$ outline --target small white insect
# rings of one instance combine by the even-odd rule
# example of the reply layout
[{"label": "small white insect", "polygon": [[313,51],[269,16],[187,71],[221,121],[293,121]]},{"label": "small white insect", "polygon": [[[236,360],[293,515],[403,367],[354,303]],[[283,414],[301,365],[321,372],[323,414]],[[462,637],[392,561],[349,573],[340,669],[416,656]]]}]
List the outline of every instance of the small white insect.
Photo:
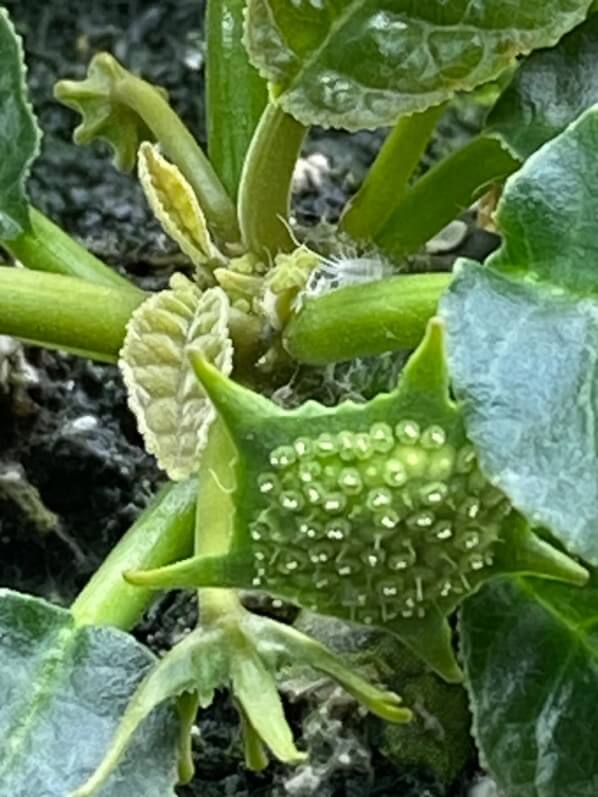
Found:
[{"label": "small white insect", "polygon": [[313,271],[308,280],[301,299],[309,299],[316,298],[335,290],[353,285],[364,284],[378,281],[394,273],[392,265],[381,257],[334,256],[321,259],[321,265]]}]

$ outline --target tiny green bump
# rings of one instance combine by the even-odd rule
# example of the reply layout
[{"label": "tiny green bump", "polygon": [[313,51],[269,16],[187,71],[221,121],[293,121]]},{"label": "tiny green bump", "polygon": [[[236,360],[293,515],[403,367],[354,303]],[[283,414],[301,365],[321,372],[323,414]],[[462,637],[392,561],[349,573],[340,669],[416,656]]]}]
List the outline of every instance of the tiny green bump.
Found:
[{"label": "tiny green bump", "polygon": [[323,502],[325,495],[325,491],[319,482],[313,482],[304,486],[303,491],[308,503],[315,506],[319,505]]},{"label": "tiny green bump", "polygon": [[290,490],[280,493],[279,502],[282,509],[292,512],[299,512],[303,507],[305,502],[303,497],[299,492]]},{"label": "tiny green bump", "polygon": [[477,519],[481,510],[481,503],[479,499],[474,496],[470,496],[465,499],[465,501],[458,507],[458,513],[467,519],[472,521]]},{"label": "tiny green bump", "polygon": [[442,504],[448,495],[448,486],[443,482],[433,482],[419,489],[419,494],[422,502],[430,506],[436,506]]},{"label": "tiny green bump", "polygon": [[420,427],[418,423],[412,420],[406,420],[399,421],[395,428],[395,434],[400,443],[407,445],[414,445],[418,443],[420,438]]},{"label": "tiny green bump", "polygon": [[378,527],[389,530],[396,528],[399,524],[400,520],[399,514],[393,509],[387,509],[381,512],[377,512],[374,516],[374,524]]},{"label": "tiny green bump", "polygon": [[467,529],[460,533],[455,541],[455,546],[462,551],[472,551],[480,545],[480,534],[478,530],[474,529]]},{"label": "tiny green bump", "polygon": [[306,437],[298,437],[294,442],[294,448],[297,454],[301,458],[305,458],[313,456],[314,452],[314,446],[313,442],[310,438]]},{"label": "tiny green bump", "polygon": [[447,520],[441,520],[433,525],[430,531],[430,539],[433,541],[437,541],[444,542],[451,539],[453,536],[453,528],[451,522]]},{"label": "tiny green bump", "polygon": [[339,456],[343,461],[352,462],[355,460],[355,435],[349,431],[342,431],[337,436],[337,443]]},{"label": "tiny green bump", "polygon": [[257,480],[259,492],[264,495],[269,495],[274,494],[281,488],[277,477],[275,474],[267,472],[259,475]]},{"label": "tiny green bump", "polygon": [[467,559],[469,568],[475,571],[482,570],[486,565],[485,559],[483,555],[477,553],[472,555]]},{"label": "tiny green bump", "polygon": [[385,462],[383,477],[386,484],[391,487],[401,487],[405,485],[408,479],[408,477],[404,465],[397,459],[392,459]]},{"label": "tiny green bump", "polygon": [[362,470],[364,484],[368,487],[376,487],[380,485],[382,480],[382,475],[380,466],[377,463],[371,462]]},{"label": "tiny green bump", "polygon": [[455,468],[457,472],[463,474],[472,473],[477,461],[475,450],[472,445],[466,444],[457,453]]},{"label": "tiny green bump", "polygon": [[428,463],[428,455],[424,450],[414,446],[403,445],[396,448],[394,454],[402,463],[406,471],[409,478],[423,478],[426,474]]},{"label": "tiny green bump", "polygon": [[446,443],[447,439],[447,435],[444,429],[438,425],[431,425],[425,429],[421,436],[421,445],[425,448],[431,450],[436,450],[442,448]]},{"label": "tiny green bump", "polygon": [[357,459],[363,461],[369,459],[375,451],[369,435],[363,431],[355,435],[354,440],[354,452]]},{"label": "tiny green bump", "polygon": [[313,482],[321,476],[322,472],[322,467],[318,461],[310,460],[311,461],[301,462],[298,469],[298,474],[299,480],[305,484]]},{"label": "tiny green bump", "polygon": [[340,518],[328,522],[325,527],[324,532],[327,539],[339,542],[347,539],[351,531],[351,525],[347,520]]},{"label": "tiny green bump", "polygon": [[456,453],[453,447],[448,445],[436,450],[429,450],[428,457],[428,467],[426,475],[430,480],[447,481],[452,475],[454,470],[455,464]]},{"label": "tiny green bump", "polygon": [[278,469],[284,469],[295,463],[296,459],[296,454],[294,450],[291,446],[284,445],[278,447],[271,452],[269,457],[271,466]]},{"label": "tiny green bump", "polygon": [[395,443],[393,433],[391,427],[385,423],[381,422],[373,424],[370,430],[370,437],[374,451],[385,454],[390,452],[394,446]]},{"label": "tiny green bump", "polygon": [[431,510],[424,510],[411,515],[407,520],[408,527],[418,530],[426,530],[432,528],[435,522],[436,518],[434,514]]},{"label": "tiny green bump", "polygon": [[363,489],[363,481],[358,469],[354,468],[343,468],[338,477],[338,484],[342,491],[348,495],[354,496],[360,494]]},{"label": "tiny green bump", "polygon": [[346,496],[340,492],[329,492],[324,498],[322,504],[324,511],[331,514],[341,513],[346,508],[347,502]]},{"label": "tiny green bump", "polygon": [[392,506],[393,498],[391,491],[387,488],[378,487],[370,490],[367,495],[366,504],[370,510],[375,511]]},{"label": "tiny green bump", "polygon": [[324,457],[332,456],[338,453],[338,445],[333,435],[326,433],[321,433],[317,439],[315,445],[316,452],[319,456]]}]

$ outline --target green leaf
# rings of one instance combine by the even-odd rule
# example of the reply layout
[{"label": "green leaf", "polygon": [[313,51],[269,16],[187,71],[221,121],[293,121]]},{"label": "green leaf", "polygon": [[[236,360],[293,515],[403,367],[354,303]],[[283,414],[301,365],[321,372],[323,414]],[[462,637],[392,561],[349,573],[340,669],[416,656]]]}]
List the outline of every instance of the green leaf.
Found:
[{"label": "green leaf", "polygon": [[128,392],[130,408],[135,414],[148,451],[153,454],[172,480],[180,481],[195,473],[214,413],[209,400],[194,376],[188,357],[189,351],[198,350],[227,375],[232,370],[232,345],[229,334],[229,302],[223,290],[218,287],[202,292],[181,273],[171,277],[170,288],[151,296],[132,315],[120,356],[119,363]]},{"label": "green leaf", "polygon": [[[153,656],[129,635],[108,627],[77,626],[69,612],[39,599],[0,589],[0,681],[3,695],[0,710],[0,792],[4,795],[43,795],[47,797],[63,797],[81,785],[101,760],[131,696],[153,660]],[[177,777],[176,740],[176,719],[171,707],[165,706],[147,718],[136,734],[126,755],[97,797],[126,797],[141,793],[146,797],[173,797]]]},{"label": "green leaf", "polygon": [[38,155],[41,135],[28,99],[25,79],[26,71],[21,40],[17,35],[5,9],[0,7],[0,95],[0,239],[13,240],[29,228],[28,204],[25,187],[31,164]]},{"label": "green leaf", "polygon": [[511,83],[499,99],[487,121],[486,132],[498,134],[516,156],[523,161],[545,143],[560,133],[584,111],[598,101],[598,15],[592,15],[581,25],[562,39],[555,47],[534,52],[521,64]]},{"label": "green leaf", "polygon": [[490,257],[485,266],[461,260],[452,287],[440,306],[446,322],[449,362],[456,394],[463,404],[468,434],[477,447],[483,472],[533,524],[547,526],[568,548],[593,563],[598,563],[598,463],[595,442],[598,401],[595,388],[598,345],[598,277],[595,229],[596,206],[594,187],[598,181],[598,109],[593,108],[564,133],[538,151],[507,184],[496,218],[505,240],[501,250]]},{"label": "green leaf", "polygon": [[458,91],[468,90],[495,77],[519,55],[536,48],[553,45],[566,32],[584,20],[591,0],[528,0],[524,2],[482,0],[473,4],[467,0],[420,0],[416,5],[410,0],[358,0],[290,3],[286,0],[249,0],[245,40],[252,60],[264,77],[271,81],[282,107],[305,124],[321,124],[354,129],[394,124],[400,115],[421,111],[449,99]]},{"label": "green leaf", "polygon": [[475,735],[486,765],[490,769],[503,793],[509,797],[594,797],[598,789],[598,763],[595,746],[598,729],[598,716],[595,709],[598,698],[598,589],[596,585],[581,591],[542,582],[514,579],[487,586],[465,604],[462,617],[462,651],[475,722]]}]

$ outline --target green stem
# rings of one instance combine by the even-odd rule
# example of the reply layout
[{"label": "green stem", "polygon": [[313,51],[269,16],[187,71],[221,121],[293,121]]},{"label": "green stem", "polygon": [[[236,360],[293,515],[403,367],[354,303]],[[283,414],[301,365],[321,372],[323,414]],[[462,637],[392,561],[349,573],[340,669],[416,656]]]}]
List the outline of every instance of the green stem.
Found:
[{"label": "green stem", "polygon": [[0,267],[0,334],[11,335],[36,345],[65,350],[103,361],[115,362],[123,342],[127,324],[133,312],[146,297],[143,293],[127,289],[97,285],[73,277],[29,271],[12,267]]},{"label": "green stem", "polygon": [[263,113],[254,135],[246,158],[239,189],[239,218],[243,242],[249,250],[261,256],[267,253],[272,256],[282,251],[292,251],[295,245],[288,227],[289,207],[293,172],[306,134],[307,129],[271,101]]},{"label": "green stem", "polygon": [[206,64],[206,86],[208,149],[210,160],[231,197],[236,198],[244,161],[253,135],[267,101],[266,83],[250,63],[242,41],[246,0],[208,0],[206,18],[207,59]]},{"label": "green stem", "polygon": [[[235,508],[232,496],[235,480],[236,449],[223,423],[218,419],[213,424],[210,430],[207,445],[203,452],[200,469],[196,511],[195,556],[217,556],[225,554],[229,551],[232,538]],[[223,615],[239,613],[240,603],[235,591],[227,589],[210,588],[199,590],[199,596],[202,624],[206,625],[219,620]]]},{"label": "green stem", "polygon": [[340,221],[340,228],[356,240],[371,240],[384,224],[391,214],[408,188],[408,184],[424,153],[429,141],[446,106],[440,105],[401,119],[387,137],[361,188],[346,206]]},{"label": "green stem", "polygon": [[29,269],[66,275],[80,278],[96,284],[110,287],[125,288],[142,293],[134,285],[89,252],[35,208],[30,207],[29,212],[31,229],[15,239],[2,244],[10,253]]},{"label": "green stem", "polygon": [[160,567],[191,555],[193,548],[193,536],[196,495],[195,479],[183,483],[166,485],[116,546],[80,594],[70,609],[78,625],[109,624],[125,630],[134,627],[143,613],[156,597],[154,590],[131,586],[122,577],[123,572],[130,569],[142,569]]},{"label": "green stem", "polygon": [[501,182],[521,165],[510,155],[496,138],[479,136],[426,173],[401,199],[384,225],[374,237],[375,242],[384,253],[397,260],[416,251],[468,207],[485,191],[497,182]]},{"label": "green stem", "polygon": [[407,350],[415,348],[423,337],[429,320],[436,312],[438,301],[450,283],[452,274],[437,273],[431,274],[398,276],[367,284],[347,287],[310,301],[287,326],[284,335],[284,345],[289,354],[298,361],[313,364],[324,364],[348,360],[355,357],[375,355],[394,350]]},{"label": "green stem", "polygon": [[166,157],[176,165],[195,191],[207,219],[217,236],[227,243],[234,243],[239,241],[239,233],[235,207],[208,159],[190,132],[166,100],[152,85],[128,73],[116,83],[113,90],[115,100],[134,109],[154,135],[159,142]]}]

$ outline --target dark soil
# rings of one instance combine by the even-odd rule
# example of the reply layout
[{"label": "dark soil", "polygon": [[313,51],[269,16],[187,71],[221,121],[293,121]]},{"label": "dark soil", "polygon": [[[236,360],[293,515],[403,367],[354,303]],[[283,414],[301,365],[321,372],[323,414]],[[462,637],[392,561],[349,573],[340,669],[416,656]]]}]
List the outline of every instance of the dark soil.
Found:
[{"label": "dark soil", "polygon": [[[153,459],[145,453],[126,403],[124,389],[116,367],[89,363],[70,356],[29,348],[0,356],[0,585],[37,594],[67,606],[100,562],[142,509],[161,480]],[[109,50],[129,66],[168,90],[173,105],[200,140],[204,140],[202,3],[197,0],[102,0],[94,4],[81,0],[8,0],[4,2],[25,39],[32,97],[44,134],[43,152],[34,169],[29,188],[33,202],[105,260],[150,288],[164,283],[176,253],[151,216],[136,181],[111,169],[101,147],[78,149],[69,142],[76,117],[52,100],[52,84],[60,77],[82,77],[90,57],[99,50]],[[289,684],[282,687],[289,700],[289,716],[311,751],[318,772],[315,779],[275,764],[262,775],[248,774],[241,765],[237,714],[225,694],[200,716],[197,749],[198,776],[192,786],[179,789],[181,797],[305,796],[354,797],[455,797],[466,793],[467,774],[446,785],[432,770],[394,765],[380,750],[380,726],[345,710],[341,726],[331,716],[317,713],[319,695],[297,696]],[[349,193],[359,184],[383,137],[379,132],[350,136],[316,130],[305,151],[324,153],[329,163],[318,185],[308,181],[295,198],[295,216],[302,225],[336,218]],[[375,363],[355,364],[324,373],[309,370],[299,375],[286,399],[294,401],[311,396],[333,402],[349,390],[362,396],[380,389],[397,372],[397,359],[388,357]],[[192,627],[197,611],[192,597],[177,593],[166,596],[148,613],[138,630],[138,637],[160,654]],[[427,156],[431,160],[466,136],[478,124],[475,114],[449,118]],[[474,254],[488,242],[476,238],[468,251]]]}]

